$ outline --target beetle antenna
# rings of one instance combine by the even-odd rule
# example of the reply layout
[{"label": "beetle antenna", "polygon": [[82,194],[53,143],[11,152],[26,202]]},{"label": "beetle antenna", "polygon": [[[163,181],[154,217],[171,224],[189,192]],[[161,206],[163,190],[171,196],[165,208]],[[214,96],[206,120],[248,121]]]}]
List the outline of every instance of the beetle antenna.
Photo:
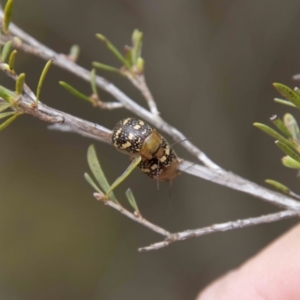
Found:
[{"label": "beetle antenna", "polygon": [[169,146],[173,147],[173,146],[183,142],[191,139],[192,138],[185,138],[185,139],[175,142]]},{"label": "beetle antenna", "polygon": [[195,165],[196,165],[196,163],[192,163],[191,165],[187,167],[183,170],[182,169],[183,172]]}]

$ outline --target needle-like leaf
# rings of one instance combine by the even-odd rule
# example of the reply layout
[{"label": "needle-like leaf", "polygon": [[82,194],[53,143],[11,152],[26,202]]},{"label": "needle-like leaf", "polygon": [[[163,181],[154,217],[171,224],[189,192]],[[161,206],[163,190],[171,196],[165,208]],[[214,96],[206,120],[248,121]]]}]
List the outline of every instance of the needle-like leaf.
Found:
[{"label": "needle-like leaf", "polygon": [[12,115],[17,114],[13,111],[8,112],[0,113],[0,119],[2,119]]},{"label": "needle-like leaf", "polygon": [[275,143],[282,151],[293,159],[300,163],[300,156],[292,149],[285,144],[280,141],[275,141]]},{"label": "needle-like leaf", "polygon": [[292,135],[287,128],[282,120],[276,115],[275,115],[270,118],[270,119],[274,124],[283,134],[289,138],[290,138],[294,137]]},{"label": "needle-like leaf", "polygon": [[258,128],[260,129],[269,135],[285,144],[289,147],[293,149],[297,150],[297,145],[290,141],[285,138],[274,130],[268,126],[264,124],[258,123],[254,123],[253,125]]},{"label": "needle-like leaf", "polygon": [[294,140],[299,142],[299,128],[296,120],[292,115],[287,113],[287,114],[284,115],[283,120],[285,126],[288,130],[292,136],[292,137]]},{"label": "needle-like leaf", "polygon": [[294,91],[288,87],[282,84],[278,83],[273,83],[274,87],[278,90],[278,92],[288,100],[294,104],[297,108],[300,108],[300,96]]},{"label": "needle-like leaf", "polygon": [[13,50],[10,55],[9,60],[9,66],[12,72],[13,71],[14,71],[15,58],[17,53],[17,50]]},{"label": "needle-like leaf", "polygon": [[94,145],[92,145],[88,148],[87,157],[89,166],[94,176],[98,182],[101,187],[111,200],[116,201],[116,199],[113,193],[109,192],[110,188],[110,186],[105,176],[98,159],[97,156]]},{"label": "needle-like leaf", "polygon": [[277,189],[286,194],[288,194],[290,191],[290,189],[284,185],[277,181],[270,179],[266,179],[265,182]]},{"label": "needle-like leaf", "polygon": [[92,91],[95,96],[96,94],[98,98],[99,97],[98,94],[96,82],[96,70],[94,69],[92,69],[90,74],[90,78]]},{"label": "needle-like leaf", "polygon": [[60,81],[59,84],[63,87],[70,93],[75,96],[90,103],[93,103],[92,99],[89,97],[80,92],[73,87],[67,83],[63,81]]},{"label": "needle-like leaf", "polygon": [[107,47],[116,57],[119,61],[125,65],[128,69],[129,70],[132,68],[126,59],[118,50],[106,37],[101,34],[96,34],[96,37],[104,43]]},{"label": "needle-like leaf", "polygon": [[282,161],[283,165],[289,168],[298,169],[300,169],[300,162],[299,162],[295,160],[289,156],[286,156],[282,158]]},{"label": "needle-like leaf", "polygon": [[106,71],[114,72],[117,73],[122,74],[122,72],[117,68],[104,64],[98,62],[94,62],[92,63],[93,67]]},{"label": "needle-like leaf", "polygon": [[134,159],[122,175],[116,179],[114,183],[110,186],[110,189],[105,193],[109,194],[112,191],[126,179],[138,165],[141,161],[141,156],[139,156],[135,158]]},{"label": "needle-like leaf", "polygon": [[129,187],[125,193],[128,200],[130,204],[134,210],[134,211],[140,215],[139,209],[137,205],[137,203],[133,194],[130,188]]},{"label": "needle-like leaf", "polygon": [[296,108],[294,107],[297,107],[292,103],[289,101],[284,100],[279,98],[274,98],[274,101],[278,103],[292,107]]},{"label": "needle-like leaf", "polygon": [[39,80],[36,93],[36,98],[37,102],[39,101],[42,87],[45,80],[46,76],[53,61],[53,59],[50,59],[46,64],[43,70],[39,79]]},{"label": "needle-like leaf", "polygon": [[16,96],[15,93],[14,93],[6,88],[0,85],[0,97],[4,99],[6,101],[11,104]]},{"label": "needle-like leaf", "polygon": [[25,73],[21,73],[18,77],[16,81],[15,87],[16,91],[17,96],[18,95],[22,94],[23,89],[25,81],[26,74]]},{"label": "needle-like leaf", "polygon": [[7,41],[9,42],[6,42],[2,50],[1,56],[1,60],[2,62],[6,62],[6,60],[10,52],[12,44],[12,41]]},{"label": "needle-like leaf", "polygon": [[8,0],[6,3],[4,10],[3,27],[5,33],[8,33],[9,23],[10,25],[13,9],[13,0]]},{"label": "needle-like leaf", "polygon": [[6,110],[7,109],[12,106],[11,103],[4,103],[0,105],[0,113]]},{"label": "needle-like leaf", "polygon": [[93,180],[88,173],[84,173],[84,177],[86,180],[97,192],[102,193],[102,192],[97,185]]},{"label": "needle-like leaf", "polygon": [[13,116],[8,119],[3,123],[0,125],[0,131],[4,130],[5,128],[9,126],[12,122],[16,120],[16,118],[21,114],[14,114]]}]

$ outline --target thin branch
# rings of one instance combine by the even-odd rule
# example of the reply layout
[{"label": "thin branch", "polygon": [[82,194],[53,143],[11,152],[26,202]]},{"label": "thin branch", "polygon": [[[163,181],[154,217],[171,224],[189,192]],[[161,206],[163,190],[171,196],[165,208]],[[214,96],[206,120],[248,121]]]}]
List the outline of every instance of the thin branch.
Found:
[{"label": "thin branch", "polygon": [[261,224],[274,222],[293,217],[300,216],[296,213],[291,211],[283,211],[258,217],[250,218],[222,223],[209,226],[198,229],[182,231],[183,232],[172,233],[150,222],[144,218],[140,215],[136,215],[132,213],[123,207],[121,205],[110,200],[103,200],[103,195],[94,192],[94,197],[98,200],[118,211],[130,219],[159,234],[166,238],[164,241],[155,243],[145,247],[140,248],[137,250],[141,252],[146,251],[157,250],[170,245],[175,242],[186,240],[186,239],[198,237],[218,232],[222,232],[231,230],[244,228]]},{"label": "thin branch", "polygon": [[124,107],[122,103],[116,102],[104,102],[99,99],[100,98],[97,98],[93,99],[93,106],[95,107],[99,107],[101,109],[112,110],[122,108]]},{"label": "thin branch", "polygon": [[140,74],[137,72],[133,75],[128,71],[124,70],[123,73],[131,82],[137,89],[139,89],[142,94],[146,100],[148,104],[149,108],[151,112],[155,117],[159,115],[159,111],[158,111],[156,103],[150,91],[146,82],[144,74]]},{"label": "thin branch", "polygon": [[232,189],[240,191],[261,199],[269,203],[277,206],[283,208],[294,211],[300,213],[300,202],[292,198],[285,195],[268,189],[241,177],[230,172],[225,171],[215,172],[203,166],[195,164],[187,161],[183,161],[180,165],[179,169],[187,173],[218,184],[228,187]]},{"label": "thin branch", "polygon": [[[294,217],[300,214],[300,203],[290,197],[267,189],[224,170],[208,158],[205,154],[189,141],[181,143],[187,150],[198,158],[205,165],[202,166],[183,160],[179,167],[181,171],[252,195],[261,199],[269,203],[290,210],[260,217],[218,224],[200,229],[185,231],[173,234],[158,226],[153,224],[139,216],[136,216],[125,209],[110,201],[104,202],[133,220],[166,237],[165,241],[140,249],[140,251],[144,251],[158,249],[166,246],[176,241],[216,232],[256,225],[263,223],[278,221],[285,218]],[[41,119],[42,121],[54,124],[55,129],[73,132],[111,144],[111,130],[94,123],[86,121],[47,106],[40,102],[36,103],[36,98],[33,92],[25,84],[24,89],[24,94],[19,96],[16,109]],[[55,64],[87,81],[90,81],[90,72],[79,66],[62,55],[58,54],[50,49],[41,44],[16,26],[12,24],[10,26],[10,32],[22,41],[9,37],[14,43],[14,46],[24,51],[35,55],[46,60],[53,58]],[[167,123],[161,118],[150,112],[136,103],[111,83],[98,75],[95,80],[97,86],[103,89],[112,95],[127,109],[142,118],[162,131],[172,136],[175,141],[185,140],[186,138],[181,132]],[[145,84],[142,92],[146,98],[154,101],[149,90]],[[3,64],[0,64],[0,69],[12,78],[16,79],[16,75],[9,72]],[[0,10],[0,19],[4,13]]]},{"label": "thin branch", "polygon": [[[75,132],[79,134],[87,136],[92,137],[103,142],[111,144],[111,131],[108,129],[102,126],[82,119],[49,107],[41,102],[36,103],[36,98],[34,94],[27,85],[24,84],[24,91],[23,95],[18,95],[18,109],[21,109],[24,113],[29,114],[43,121],[48,123],[59,124],[63,124],[63,126],[68,126],[68,130]],[[7,74],[7,75],[15,80],[17,79],[17,74],[8,71],[5,64],[0,63],[0,69]]]},{"label": "thin branch", "polygon": [[[187,140],[180,144],[205,165],[210,168],[216,170],[221,170],[221,168],[211,160],[210,160],[208,156],[189,141],[187,139],[182,133],[159,117],[156,117],[150,112],[135,102],[110,82],[100,76],[96,76],[95,81],[98,86],[113,96],[117,100],[124,105],[125,108],[148,122],[162,131],[170,135],[176,141]],[[11,34],[19,38],[14,40],[12,36],[13,46],[24,51],[37,56],[47,61],[52,58],[54,58],[53,64],[58,66],[70,72],[87,81],[90,81],[90,72],[71,61],[64,55],[58,54],[42,44],[19,28],[15,25],[11,23],[9,28]],[[0,9],[0,19],[3,19],[3,11]]]},{"label": "thin branch", "polygon": [[[300,213],[300,203],[294,199],[285,195],[269,190],[254,183],[229,172],[220,169],[218,172],[206,167],[198,165],[188,161],[182,160],[179,169],[181,171],[230,188],[247,193],[263,200],[273,205]],[[24,112],[34,116],[45,122],[57,124],[55,129],[60,128],[59,124],[63,124],[62,131],[70,131],[111,144],[111,130],[99,125],[79,118],[52,108],[40,102],[36,105],[35,96],[28,86],[25,86],[23,95],[19,95],[18,104],[20,109]],[[16,74],[9,72],[4,64],[0,64],[0,69],[14,79],[18,78]]]},{"label": "thin branch", "polygon": [[94,193],[94,197],[99,201],[102,201],[104,204],[109,206],[120,212],[122,214],[134,221],[146,227],[155,232],[168,238],[171,236],[171,233],[164,229],[152,223],[145,219],[140,215],[137,216],[132,213],[117,203],[110,200],[102,200],[104,196],[97,193]]},{"label": "thin branch", "polygon": [[157,250],[167,246],[175,242],[185,240],[191,238],[198,237],[213,233],[227,231],[235,229],[239,229],[257,225],[261,224],[274,222],[289,218],[295,217],[298,215],[294,212],[288,211],[282,211],[280,212],[266,215],[258,217],[221,223],[198,229],[185,231],[171,234],[165,241],[159,242],[146,247],[139,248],[138,251],[143,252],[141,251],[146,251]]}]

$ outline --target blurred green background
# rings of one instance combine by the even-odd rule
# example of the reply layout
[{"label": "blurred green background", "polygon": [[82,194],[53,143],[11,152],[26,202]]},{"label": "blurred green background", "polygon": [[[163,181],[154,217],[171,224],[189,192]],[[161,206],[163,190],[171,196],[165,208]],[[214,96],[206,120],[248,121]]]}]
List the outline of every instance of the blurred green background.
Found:
[{"label": "blurred green background", "polygon": [[[299,112],[272,102],[272,98],[279,96],[270,83],[279,82],[292,86],[296,85],[291,76],[300,71],[300,2],[295,0],[284,1],[156,0],[76,0],[16,0],[13,20],[19,26],[43,43],[61,53],[68,53],[70,46],[76,43],[82,48],[79,64],[89,69],[93,60],[118,66],[118,62],[95,36],[97,32],[104,34],[120,48],[129,43],[133,29],[137,28],[144,32],[143,56],[146,61],[146,77],[163,117],[180,130],[222,167],[260,184],[268,177],[281,181],[297,191],[298,185],[294,172],[284,169],[280,162],[281,154],[271,139],[251,126],[254,121],[268,123],[269,116],[290,111],[297,117]],[[138,225],[92,198],[92,190],[83,179],[83,173],[88,170],[86,159],[87,146],[94,142],[76,135],[50,131],[45,124],[29,116],[23,116],[1,133],[0,178],[0,299],[73,299],[128,299],[159,300],[194,299],[200,290],[215,278],[238,266],[294,224],[292,220],[188,240],[154,252],[138,253],[136,248],[161,240],[161,237]],[[131,186],[144,217],[171,231],[197,228],[219,222],[276,212],[275,208],[257,199],[184,174],[175,180],[170,197],[168,184],[162,184],[158,191],[156,184],[137,170],[116,192],[123,202],[125,189]],[[132,114],[124,110],[110,111],[97,110],[69,94],[58,85],[59,80],[67,81],[83,92],[90,93],[89,84],[56,67],[52,67],[42,92],[41,100],[48,105],[111,128],[119,120]],[[97,152],[111,182],[123,172],[129,163],[128,157],[117,152],[109,145],[96,143]],[[35,57],[19,52],[16,64],[17,72],[27,72],[27,83],[34,89],[45,62]],[[141,104],[145,104],[140,94],[123,78],[110,74],[101,73]],[[186,159],[194,159],[178,145],[175,150]],[[12,82],[0,73],[1,84],[12,87]],[[101,98],[105,101],[113,100],[110,95],[100,91]]]}]

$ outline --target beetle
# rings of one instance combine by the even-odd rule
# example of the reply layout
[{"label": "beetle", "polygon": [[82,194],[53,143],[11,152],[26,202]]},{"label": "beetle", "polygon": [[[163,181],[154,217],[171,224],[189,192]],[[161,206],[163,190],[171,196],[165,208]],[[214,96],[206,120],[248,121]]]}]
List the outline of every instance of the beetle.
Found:
[{"label": "beetle", "polygon": [[167,181],[171,183],[176,177],[178,174],[178,167],[180,162],[175,152],[163,136],[158,133],[155,129],[145,122],[136,118],[131,117],[122,120],[117,123],[113,129],[111,138],[115,149],[131,156],[132,162],[126,170],[111,186],[107,194],[108,194],[127,178],[132,171],[138,166],[141,170],[141,171],[151,178],[161,181]]}]

